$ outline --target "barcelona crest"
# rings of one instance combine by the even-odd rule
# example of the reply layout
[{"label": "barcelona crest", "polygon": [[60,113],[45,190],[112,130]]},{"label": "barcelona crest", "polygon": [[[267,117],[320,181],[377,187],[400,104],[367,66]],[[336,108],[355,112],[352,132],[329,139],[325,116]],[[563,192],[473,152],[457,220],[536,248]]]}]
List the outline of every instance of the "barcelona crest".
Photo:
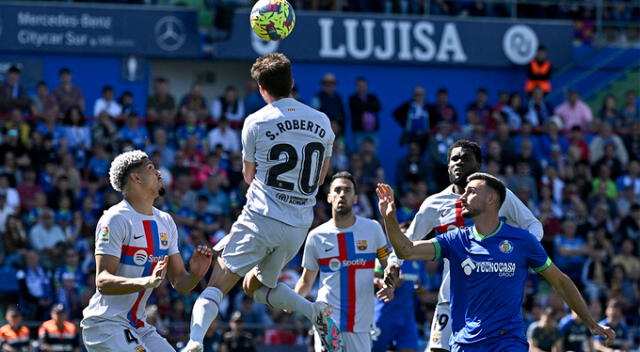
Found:
[{"label": "barcelona crest", "polygon": [[367,249],[367,241],[365,240],[360,240],[356,242],[356,245],[357,249],[362,251]]},{"label": "barcelona crest", "polygon": [[161,246],[166,247],[168,246],[168,237],[167,233],[160,233],[160,240]]},{"label": "barcelona crest", "polygon": [[140,346],[135,347],[135,352],[146,352],[146,348],[145,350],[144,346],[138,345]]}]

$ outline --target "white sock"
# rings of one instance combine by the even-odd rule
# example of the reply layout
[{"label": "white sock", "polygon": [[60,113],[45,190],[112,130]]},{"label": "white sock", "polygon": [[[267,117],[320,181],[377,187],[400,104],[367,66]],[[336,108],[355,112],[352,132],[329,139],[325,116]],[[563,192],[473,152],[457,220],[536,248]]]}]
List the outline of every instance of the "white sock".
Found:
[{"label": "white sock", "polygon": [[283,283],[279,283],[274,290],[264,286],[253,292],[254,301],[289,311],[292,311],[300,313],[306,316],[309,320],[313,320],[313,308],[312,303],[299,295]]},{"label": "white sock", "polygon": [[209,327],[218,314],[220,301],[221,302],[224,294],[217,287],[207,287],[200,295],[194,304],[192,312],[190,334],[190,340],[202,343],[205,335]]}]

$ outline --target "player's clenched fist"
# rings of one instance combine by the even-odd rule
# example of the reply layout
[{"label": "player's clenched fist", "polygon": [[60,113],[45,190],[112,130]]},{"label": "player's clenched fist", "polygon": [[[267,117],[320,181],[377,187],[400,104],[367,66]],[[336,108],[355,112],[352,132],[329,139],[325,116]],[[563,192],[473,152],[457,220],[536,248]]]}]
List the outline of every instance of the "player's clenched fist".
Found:
[{"label": "player's clenched fist", "polygon": [[395,215],[395,211],[394,194],[392,189],[389,185],[385,184],[378,184],[376,190],[377,195],[379,199],[379,209],[381,213],[384,217]]},{"label": "player's clenched fist", "polygon": [[211,264],[213,255],[213,251],[207,246],[203,245],[199,245],[196,249],[189,262],[190,270],[191,272],[197,274],[199,278],[204,276],[208,270]]}]

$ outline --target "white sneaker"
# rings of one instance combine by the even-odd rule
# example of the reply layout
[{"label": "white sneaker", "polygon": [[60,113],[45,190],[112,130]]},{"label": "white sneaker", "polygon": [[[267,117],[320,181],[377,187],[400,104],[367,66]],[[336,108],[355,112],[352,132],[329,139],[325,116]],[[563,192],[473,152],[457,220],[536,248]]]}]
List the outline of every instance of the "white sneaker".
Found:
[{"label": "white sneaker", "polygon": [[188,344],[180,351],[183,352],[201,352],[203,351],[203,347],[202,343],[189,340]]},{"label": "white sneaker", "polygon": [[342,352],[342,345],[341,332],[338,326],[331,317],[332,311],[330,305],[324,302],[313,302],[313,317],[312,324],[318,333],[327,352]]}]

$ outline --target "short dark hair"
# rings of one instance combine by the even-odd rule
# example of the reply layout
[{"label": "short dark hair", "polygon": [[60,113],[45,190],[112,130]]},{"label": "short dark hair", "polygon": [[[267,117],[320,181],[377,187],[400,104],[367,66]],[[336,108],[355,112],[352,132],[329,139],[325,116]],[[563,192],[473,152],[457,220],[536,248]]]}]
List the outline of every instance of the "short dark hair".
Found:
[{"label": "short dark hair", "polygon": [[485,181],[486,184],[498,194],[499,198],[499,204],[498,209],[501,207],[505,200],[506,196],[506,188],[504,184],[501,180],[494,176],[487,173],[477,172],[467,177],[467,182],[470,182],[474,180],[480,180]]},{"label": "short dark hair", "polygon": [[346,179],[350,181],[353,185],[354,189],[354,193],[357,194],[357,184],[354,177],[353,176],[350,172],[346,171],[340,171],[332,176],[331,181],[332,184],[334,180],[339,179]]},{"label": "short dark hair", "polygon": [[21,72],[20,68],[18,66],[14,65],[13,65],[8,69],[7,73],[13,73],[20,74]]},{"label": "short dark hair", "polygon": [[280,53],[270,53],[258,58],[252,66],[250,72],[253,79],[272,96],[276,98],[287,97],[290,95],[292,86],[292,73],[290,60],[284,55]]},{"label": "short dark hair", "polygon": [[443,88],[439,88],[437,91],[437,92],[438,95],[443,94],[448,94],[448,90],[446,88],[442,87]]},{"label": "short dark hair", "polygon": [[103,86],[102,91],[103,94],[107,92],[107,91],[111,91],[113,94],[113,87],[109,85],[105,85],[107,86]]},{"label": "short dark hair", "polygon": [[59,70],[59,75],[66,74],[71,74],[71,70],[69,68],[65,67],[64,67]]},{"label": "short dark hair", "polygon": [[451,156],[452,150],[459,147],[465,149],[469,149],[472,151],[477,162],[480,164],[482,163],[482,151],[480,146],[478,143],[468,140],[460,139],[462,140],[457,140],[454,144],[449,147],[447,157],[447,162],[449,161]]}]

